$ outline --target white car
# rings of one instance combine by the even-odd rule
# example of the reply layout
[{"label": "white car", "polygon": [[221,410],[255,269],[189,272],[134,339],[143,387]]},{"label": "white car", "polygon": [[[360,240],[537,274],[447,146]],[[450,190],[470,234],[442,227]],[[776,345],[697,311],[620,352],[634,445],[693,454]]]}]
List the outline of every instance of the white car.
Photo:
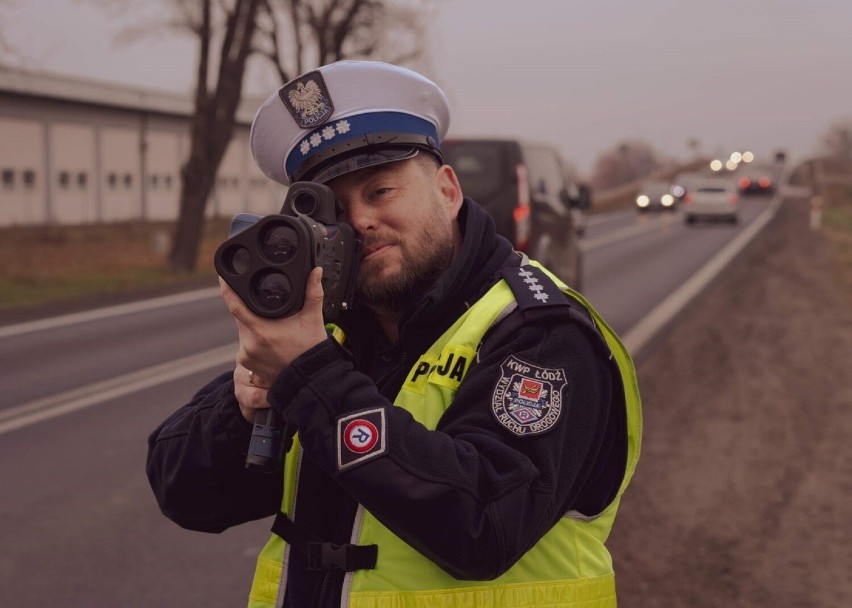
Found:
[{"label": "white car", "polygon": [[714,179],[706,179],[694,182],[684,197],[682,206],[686,223],[692,223],[699,219],[715,220],[719,219],[734,223],[738,222],[738,214],[739,198],[735,184],[727,179],[718,178]]}]

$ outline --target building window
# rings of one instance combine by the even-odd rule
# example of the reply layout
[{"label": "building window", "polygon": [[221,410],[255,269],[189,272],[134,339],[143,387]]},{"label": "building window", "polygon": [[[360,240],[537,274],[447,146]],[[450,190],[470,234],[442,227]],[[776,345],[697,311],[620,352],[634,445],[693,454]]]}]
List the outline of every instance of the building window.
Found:
[{"label": "building window", "polygon": [[77,184],[79,188],[84,189],[87,187],[87,183],[88,179],[87,173],[83,172],[79,172],[77,176]]},{"label": "building window", "polygon": [[65,188],[69,187],[70,179],[70,175],[67,171],[63,171],[59,173],[58,180],[60,187]]},{"label": "building window", "polygon": [[168,174],[164,176],[164,184],[166,189],[170,189],[172,184],[172,174]]},{"label": "building window", "polygon": [[26,187],[31,189],[35,187],[36,175],[34,170],[28,169],[23,172],[23,182]]},{"label": "building window", "polygon": [[149,179],[152,189],[157,189],[158,185],[158,175],[154,174],[153,174],[149,176]]},{"label": "building window", "polygon": [[124,176],[124,184],[126,188],[130,188],[131,187],[133,182],[133,178],[132,174],[128,173],[127,172]]},{"label": "building window", "polygon": [[10,169],[2,169],[2,184],[4,188],[9,189],[14,187],[15,178],[15,174],[14,170]]},{"label": "building window", "polygon": [[110,172],[107,177],[107,182],[110,188],[113,189],[117,186],[118,177],[115,172]]}]

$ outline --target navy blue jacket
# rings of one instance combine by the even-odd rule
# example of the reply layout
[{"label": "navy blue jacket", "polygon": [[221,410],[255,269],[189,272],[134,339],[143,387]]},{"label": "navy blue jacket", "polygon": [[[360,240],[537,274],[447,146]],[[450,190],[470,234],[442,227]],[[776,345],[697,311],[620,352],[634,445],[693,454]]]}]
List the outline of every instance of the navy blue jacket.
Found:
[{"label": "navy blue jacket", "polygon": [[[625,410],[617,372],[600,348],[599,337],[561,311],[515,311],[483,340],[477,361],[470,368],[452,404],[432,432],[392,403],[416,360],[474,302],[499,280],[501,268],[520,265],[520,258],[507,241],[496,234],[492,219],[475,203],[466,198],[459,217],[464,244],[452,267],[402,316],[398,343],[386,344],[372,317],[356,308],[339,321],[347,336],[345,349],[330,339],[297,358],[271,386],[268,399],[290,428],[298,430],[304,453],[299,479],[296,523],[329,542],[347,544],[358,502],[399,536],[456,578],[486,580],[506,572],[567,510],[596,514],[613,498],[622,479],[626,457]],[[184,528],[212,532],[278,513],[282,490],[281,472],[261,473],[245,469],[245,454],[252,426],[243,419],[234,395],[231,372],[214,379],[150,434],[147,468],[150,483],[164,514]],[[543,434],[519,436],[500,424],[491,404],[502,363],[511,355],[545,368],[563,368],[568,380],[562,394],[562,411],[556,424]],[[333,428],[341,415],[378,407],[385,408],[388,448],[381,457],[338,472]],[[342,581],[342,572],[309,571],[303,559],[294,556],[288,581],[289,606],[333,605]],[[333,592],[318,599],[319,587],[330,587]],[[512,331],[498,331],[505,323]]]}]

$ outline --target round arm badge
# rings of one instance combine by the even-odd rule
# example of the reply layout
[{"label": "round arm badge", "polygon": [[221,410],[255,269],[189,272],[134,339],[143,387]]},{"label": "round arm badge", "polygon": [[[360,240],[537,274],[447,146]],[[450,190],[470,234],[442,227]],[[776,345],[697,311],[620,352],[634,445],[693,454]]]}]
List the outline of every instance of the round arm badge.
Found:
[{"label": "round arm badge", "polygon": [[385,412],[383,408],[371,409],[340,418],[337,422],[337,467],[339,471],[382,454],[386,451],[385,418]]},{"label": "round arm badge", "polygon": [[538,367],[524,361],[510,354],[501,365],[501,375],[496,384],[492,397],[492,410],[497,421],[514,434],[520,436],[541,434],[553,427],[559,419],[562,408],[562,390],[568,382],[563,369]]}]

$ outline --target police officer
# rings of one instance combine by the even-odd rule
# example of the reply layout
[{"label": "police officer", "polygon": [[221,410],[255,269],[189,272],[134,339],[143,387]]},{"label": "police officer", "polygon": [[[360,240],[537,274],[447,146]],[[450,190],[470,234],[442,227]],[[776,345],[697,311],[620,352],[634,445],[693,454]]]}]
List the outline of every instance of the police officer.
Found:
[{"label": "police officer", "polygon": [[[150,435],[147,472],[163,513],[185,528],[215,533],[247,521],[275,515],[272,535],[259,557],[248,605],[255,607],[354,606],[614,606],[614,569],[604,544],[638,457],[642,415],[631,360],[616,336],[582,297],[496,234],[491,217],[462,193],[453,168],[443,164],[440,144],[450,121],[446,96],[433,82],[410,70],[378,62],[341,61],[296,78],[266,99],[253,121],[250,146],[263,173],[285,185],[304,180],[327,183],[334,192],[344,220],[353,226],[363,241],[355,305],[332,327],[323,325],[321,268],[310,273],[304,307],[295,315],[274,320],[255,316],[222,280],[222,294],[239,330],[239,350],[234,371],[214,379]],[[295,435],[280,467],[272,473],[246,469],[244,463],[255,411],[271,406]]]}]

